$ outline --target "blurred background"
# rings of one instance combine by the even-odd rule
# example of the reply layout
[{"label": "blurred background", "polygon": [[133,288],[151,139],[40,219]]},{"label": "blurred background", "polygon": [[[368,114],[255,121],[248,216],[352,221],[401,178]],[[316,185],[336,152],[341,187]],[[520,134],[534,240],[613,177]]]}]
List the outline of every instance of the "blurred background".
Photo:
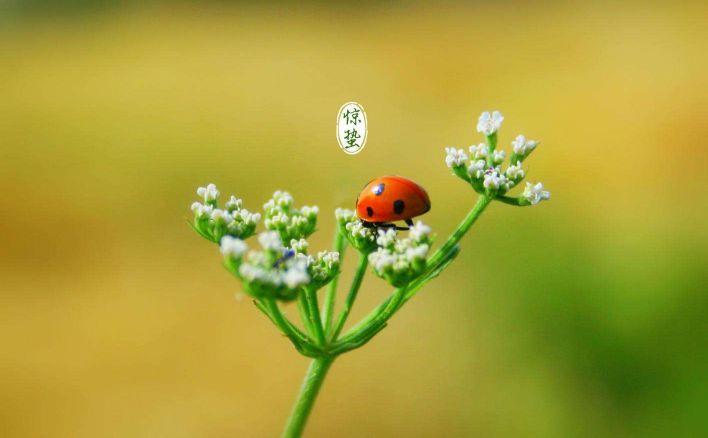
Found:
[{"label": "blurred background", "polygon": [[[494,203],[463,242],[463,251],[452,267],[407,305],[373,342],[335,362],[307,429],[308,436],[544,436],[705,436],[708,393],[706,172],[708,9],[706,2],[588,2],[529,4],[524,2],[308,4],[297,8],[285,2],[259,6],[224,2],[2,2],[0,19],[0,435],[8,437],[262,437],[279,435],[308,364],[239,291],[239,286],[222,267],[217,248],[197,236],[186,224],[197,186],[214,181],[224,194],[236,193],[249,209],[259,209],[275,189],[288,189],[300,204],[320,205],[320,230],[310,244],[317,251],[331,246],[334,208],[352,206],[359,189],[373,177],[391,173],[412,177],[429,190],[434,209],[424,218],[443,239],[456,225],[476,198],[444,165],[444,146],[464,147],[482,140],[474,129],[480,111],[498,109],[506,116],[499,141],[506,149],[519,132],[543,142],[528,162],[530,181],[541,180],[552,192],[552,202],[522,209]],[[362,154],[347,156],[337,146],[334,121],[340,105],[353,99],[363,105],[369,117],[369,139]],[[391,289],[369,273],[352,316],[355,321],[386,296]],[[349,253],[341,283],[347,286],[355,262]]]}]

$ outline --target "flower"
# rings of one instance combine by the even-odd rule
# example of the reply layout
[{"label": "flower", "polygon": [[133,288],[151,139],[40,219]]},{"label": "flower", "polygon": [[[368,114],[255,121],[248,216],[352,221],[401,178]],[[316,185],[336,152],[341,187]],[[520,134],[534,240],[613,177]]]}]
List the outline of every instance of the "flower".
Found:
[{"label": "flower", "polygon": [[527,199],[532,205],[537,205],[541,200],[550,200],[550,192],[544,190],[543,184],[540,182],[536,183],[535,185],[527,181],[525,189],[523,193],[523,197]]},{"label": "flower", "polygon": [[226,206],[227,211],[231,212],[237,211],[241,209],[243,204],[242,200],[235,197],[235,196],[231,195],[230,199],[225,203],[225,208]]},{"label": "flower", "polygon": [[518,163],[508,166],[505,172],[506,177],[511,181],[513,181],[514,185],[521,181],[525,176],[525,172],[521,165],[521,162],[516,162]]},{"label": "flower", "polygon": [[505,158],[506,154],[507,153],[503,150],[496,150],[493,152],[493,156],[492,158],[493,164],[497,165],[502,164]]},{"label": "flower", "polygon": [[486,189],[491,190],[497,190],[500,188],[504,188],[507,183],[508,183],[508,179],[504,175],[500,174],[497,169],[489,169],[484,176],[484,180],[483,185]]},{"label": "flower", "polygon": [[419,221],[410,228],[409,238],[398,238],[396,231],[392,229],[383,230],[379,229],[378,247],[368,255],[368,259],[377,275],[397,287],[408,284],[422,274],[426,266],[425,260],[430,248],[429,239],[430,228]]},{"label": "flower", "polygon": [[303,238],[304,239],[295,240],[297,239],[291,239],[290,244],[290,248],[291,248],[296,252],[301,253],[305,253],[309,245],[307,241]]},{"label": "flower", "polygon": [[479,160],[473,161],[470,165],[468,169],[469,174],[474,178],[477,179],[481,178],[484,173],[487,164],[485,160],[481,159]]},{"label": "flower", "polygon": [[447,166],[451,168],[463,166],[468,158],[463,150],[452,147],[445,147],[446,155],[445,161]]},{"label": "flower", "polygon": [[378,236],[376,241],[379,246],[386,247],[391,245],[395,242],[396,236],[396,230],[393,228],[381,229],[381,227],[378,231]]},{"label": "flower", "polygon": [[259,243],[263,248],[264,250],[273,251],[282,251],[283,247],[281,239],[278,233],[274,231],[267,231],[259,234],[258,239]]},{"label": "flower", "polygon": [[191,206],[191,210],[195,213],[195,218],[200,219],[205,219],[210,218],[213,210],[213,207],[210,205],[205,205],[199,202],[194,202]]},{"label": "flower", "polygon": [[205,203],[213,203],[217,199],[220,194],[216,187],[212,182],[205,187],[199,187],[197,190],[197,195],[203,198]]},{"label": "flower", "polygon": [[255,233],[255,229],[262,216],[258,213],[251,213],[247,210],[242,208],[243,204],[242,200],[232,195],[226,203],[224,209],[219,208],[218,201],[219,192],[214,184],[210,184],[205,187],[198,187],[197,194],[203,198],[205,203],[197,202],[192,203],[191,208],[194,214],[193,228],[205,238],[215,243],[220,243],[222,238],[227,235],[244,240]]},{"label": "flower", "polygon": [[224,210],[218,209],[214,209],[211,214],[211,220],[218,223],[228,223],[234,220],[233,219],[233,218],[229,212]]},{"label": "flower", "polygon": [[527,140],[524,135],[518,135],[512,143],[513,153],[520,156],[524,156],[528,154],[537,146],[538,142],[533,140]]},{"label": "flower", "polygon": [[357,216],[354,211],[346,209],[336,208],[335,215],[340,233],[348,240],[351,245],[362,253],[367,254],[376,249],[376,244],[377,236],[374,228],[364,226],[364,224]]},{"label": "flower", "polygon": [[431,232],[431,228],[423,223],[422,221],[418,221],[409,229],[409,237],[415,241],[420,242],[426,240]]},{"label": "flower", "polygon": [[335,211],[335,218],[336,218],[338,222],[349,222],[353,221],[356,217],[355,212],[349,209],[337,208]]},{"label": "flower", "polygon": [[340,256],[338,252],[330,251],[322,251],[317,254],[318,259],[320,259],[331,269],[338,265],[340,260]]},{"label": "flower", "polygon": [[490,114],[489,112],[484,112],[479,116],[477,127],[477,131],[484,134],[485,136],[489,136],[493,134],[499,130],[504,118],[499,111],[494,111]]},{"label": "flower", "polygon": [[472,158],[477,159],[486,158],[489,153],[489,149],[487,145],[483,143],[476,145],[472,145],[469,147],[469,151]]},{"label": "flower", "polygon": [[368,259],[371,264],[376,272],[383,272],[387,268],[392,265],[396,262],[396,258],[390,250],[383,248],[379,248],[378,250],[369,254]]},{"label": "flower", "polygon": [[305,284],[309,283],[310,277],[306,270],[306,266],[303,262],[298,262],[289,267],[282,276],[282,280],[285,285],[290,289],[294,289]]},{"label": "flower", "polygon": [[221,253],[225,256],[232,257],[236,259],[240,259],[246,252],[248,248],[247,244],[243,240],[227,235],[221,239],[220,245],[220,249]]},{"label": "flower", "polygon": [[267,214],[274,209],[288,210],[294,201],[293,197],[287,192],[278,190],[274,194],[272,198],[267,202],[263,206]]},{"label": "flower", "polygon": [[315,206],[305,206],[298,210],[293,207],[294,200],[290,194],[284,191],[276,191],[271,199],[264,204],[265,217],[264,224],[266,229],[278,232],[283,242],[288,242],[292,239],[298,240],[308,236],[315,231],[319,209]]}]

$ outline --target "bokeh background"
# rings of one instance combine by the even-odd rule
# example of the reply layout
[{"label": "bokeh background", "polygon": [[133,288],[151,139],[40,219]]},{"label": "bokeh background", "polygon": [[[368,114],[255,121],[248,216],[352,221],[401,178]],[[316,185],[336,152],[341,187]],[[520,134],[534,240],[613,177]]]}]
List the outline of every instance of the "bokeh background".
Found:
[{"label": "bokeh background", "polygon": [[[498,108],[506,117],[500,136],[505,148],[519,132],[543,142],[529,161],[530,179],[544,181],[554,199],[533,209],[494,204],[466,238],[458,261],[405,308],[373,342],[335,362],[307,429],[308,436],[545,436],[705,436],[708,401],[706,169],[708,125],[708,8],[706,2],[518,2],[438,3],[234,4],[226,2],[48,2],[2,2],[0,18],[0,435],[7,437],[265,437],[279,434],[308,364],[246,299],[238,299],[239,285],[222,269],[217,248],[195,235],[186,224],[197,186],[210,182],[243,198],[247,208],[256,209],[277,189],[289,189],[299,203],[321,206],[320,231],[311,238],[311,248],[324,249],[331,243],[334,207],[351,206],[361,186],[374,176],[391,173],[413,177],[429,190],[434,208],[424,219],[444,238],[474,202],[474,195],[444,167],[444,145],[464,146],[481,141],[474,128],[479,112]],[[367,109],[370,139],[361,155],[347,156],[338,149],[333,126],[339,106],[354,99]],[[354,321],[390,293],[384,283],[369,274],[354,311]],[[342,283],[352,276],[353,260],[348,257]]]}]

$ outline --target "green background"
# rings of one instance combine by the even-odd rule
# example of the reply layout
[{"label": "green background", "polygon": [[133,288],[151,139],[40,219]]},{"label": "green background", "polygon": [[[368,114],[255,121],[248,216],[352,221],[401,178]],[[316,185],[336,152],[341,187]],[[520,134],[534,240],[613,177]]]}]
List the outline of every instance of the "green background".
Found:
[{"label": "green background", "polygon": [[[499,138],[505,149],[519,132],[543,142],[528,162],[530,181],[543,180],[553,199],[532,209],[493,204],[466,238],[458,261],[405,307],[373,342],[335,362],[309,424],[309,436],[697,436],[705,434],[707,399],[706,148],[708,110],[706,2],[649,2],[422,4],[251,5],[222,2],[75,3],[9,2],[0,9],[0,423],[3,437],[190,437],[275,436],[284,423],[307,363],[246,299],[235,299],[240,287],[221,266],[217,248],[196,236],[185,223],[196,187],[210,182],[243,198],[247,209],[258,209],[276,189],[288,189],[300,204],[320,205],[320,230],[310,241],[316,251],[330,246],[336,207],[351,207],[363,183],[385,173],[412,177],[428,189],[434,207],[424,218],[442,239],[474,203],[474,193],[445,168],[443,147],[481,142],[474,128],[480,111],[498,109],[506,116]],[[366,108],[370,135],[362,154],[346,156],[336,144],[335,119],[339,106],[353,99]],[[354,321],[390,293],[384,282],[368,274],[352,316]],[[342,283],[347,284],[355,264],[349,253]]]}]

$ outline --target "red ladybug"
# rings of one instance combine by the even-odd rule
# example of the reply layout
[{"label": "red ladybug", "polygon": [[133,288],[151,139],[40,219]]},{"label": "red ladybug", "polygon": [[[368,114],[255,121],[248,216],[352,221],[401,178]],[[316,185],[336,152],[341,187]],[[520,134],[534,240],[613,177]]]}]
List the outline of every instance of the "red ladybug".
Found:
[{"label": "red ladybug", "polygon": [[358,217],[368,226],[376,227],[381,226],[394,226],[390,222],[404,220],[408,226],[412,226],[412,218],[423,214],[430,210],[431,206],[429,197],[425,189],[412,180],[398,176],[383,176],[374,179],[367,184],[359,195],[356,202],[356,212]]}]

